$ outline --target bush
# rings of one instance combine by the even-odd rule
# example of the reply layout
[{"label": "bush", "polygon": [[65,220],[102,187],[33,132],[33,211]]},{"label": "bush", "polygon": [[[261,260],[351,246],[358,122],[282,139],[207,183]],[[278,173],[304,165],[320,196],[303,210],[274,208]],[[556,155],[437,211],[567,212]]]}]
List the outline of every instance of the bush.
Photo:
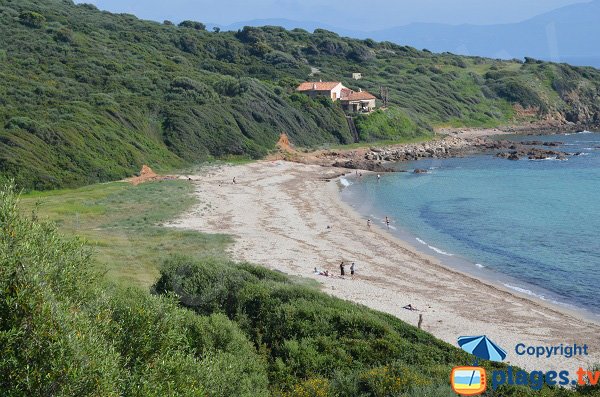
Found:
[{"label": "bush", "polygon": [[491,84],[491,87],[499,97],[503,98],[513,103],[518,103],[525,107],[539,108],[543,114],[547,109],[547,107],[536,91],[527,86],[527,84],[514,79],[504,79]]},{"label": "bush", "polygon": [[72,30],[68,28],[63,27],[56,31],[55,36],[57,41],[67,43],[71,43],[73,40],[73,34]]},{"label": "bush", "polygon": [[27,11],[19,14],[19,21],[23,24],[29,27],[36,28],[40,28],[45,24],[46,18],[42,15],[36,12],[31,11]]},{"label": "bush", "polygon": [[51,225],[25,219],[17,213],[17,198],[12,185],[0,189],[0,290],[2,294],[0,301],[0,344],[2,351],[0,387],[7,396],[31,395],[95,395],[118,396],[120,372],[119,357],[117,352],[107,346],[106,336],[81,309],[81,305],[92,296],[91,285],[99,278],[89,270],[90,251],[78,240],[62,240]]},{"label": "bush", "polygon": [[205,31],[206,29],[206,25],[200,22],[188,20],[183,20],[178,26],[180,27],[189,28],[201,31]]},{"label": "bush", "polygon": [[371,114],[367,115],[360,115],[356,118],[355,123],[360,135],[361,140],[366,141],[398,139],[410,139],[420,137],[427,138],[429,134],[418,126],[405,112],[397,109],[389,109],[386,111],[378,110]]},{"label": "bush", "polygon": [[17,199],[13,185],[0,189],[0,349],[2,356],[0,363],[0,386],[3,396],[175,396],[268,396],[266,366],[249,341],[235,324],[223,316],[201,317],[187,310],[179,308],[171,296],[156,297],[142,291],[104,284],[100,275],[94,270],[90,251],[81,241],[63,238],[52,225],[23,217],[17,211]]}]

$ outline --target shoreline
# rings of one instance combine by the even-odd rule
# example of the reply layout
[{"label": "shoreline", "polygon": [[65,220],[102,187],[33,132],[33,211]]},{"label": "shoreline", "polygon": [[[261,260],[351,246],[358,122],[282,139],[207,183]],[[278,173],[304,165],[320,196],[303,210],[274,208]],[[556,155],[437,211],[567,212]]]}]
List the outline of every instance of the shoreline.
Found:
[{"label": "shoreline", "polygon": [[[425,241],[400,225],[394,230],[386,230],[381,223],[375,225],[380,232],[387,234],[407,245],[409,249],[425,257],[450,271],[475,279],[492,287],[537,303],[546,307],[581,319],[600,326],[600,314],[567,302],[560,302],[553,299],[545,299],[546,296],[555,294],[542,288],[486,267],[480,267],[477,262],[459,254],[449,253],[431,245],[429,241]],[[342,192],[348,187],[338,182],[338,190],[340,203],[346,206],[349,213],[356,216],[364,223],[368,218],[350,203],[342,198]],[[358,178],[352,173],[338,177],[337,180],[344,179],[352,181]],[[505,283],[520,283],[524,286],[510,286]],[[429,253],[424,247],[428,248],[435,253]],[[366,170],[366,173],[373,173]]]},{"label": "shoreline", "polygon": [[[310,164],[354,170],[380,172],[394,172],[392,165],[403,162],[431,158],[437,159],[468,156],[477,153],[497,151],[503,151],[504,157],[510,160],[515,160],[510,155],[520,155],[544,157],[551,155],[563,157],[573,154],[560,151],[527,147],[522,146],[518,148],[511,146],[514,142],[498,139],[506,135],[534,136],[543,135],[559,135],[587,131],[576,125],[563,125],[560,129],[550,124],[533,124],[528,126],[517,126],[498,128],[480,128],[464,129],[450,128],[438,130],[442,135],[431,140],[418,143],[406,143],[383,145],[376,144],[357,148],[323,149],[307,152],[296,151],[289,143],[287,136],[282,135],[277,145],[279,152],[268,156],[267,160],[283,160],[295,162],[302,164]],[[521,149],[523,153],[518,153],[516,149]]]},{"label": "shoreline", "polygon": [[[416,250],[408,244],[375,225],[368,232],[364,219],[340,198],[338,177],[350,172],[345,169],[277,161],[255,163],[232,167],[219,167],[201,175],[194,175],[200,205],[171,225],[211,233],[227,233],[236,237],[230,252],[233,259],[253,262],[292,275],[317,280],[328,293],[393,315],[413,325],[417,325],[419,314],[423,315],[424,330],[455,346],[457,336],[486,334],[509,352],[508,362],[529,370],[576,369],[578,365],[589,367],[600,361],[600,354],[592,348],[600,345],[600,325],[575,313],[501,288],[446,266],[437,259]],[[543,360],[514,354],[513,348],[516,343],[551,346],[563,343],[586,343],[592,347],[590,357],[568,359],[561,357]],[[357,279],[313,275],[314,266],[338,275],[340,260],[357,262]],[[409,303],[421,310],[417,313],[402,308]],[[237,184],[230,183],[234,175],[239,179]]]}]

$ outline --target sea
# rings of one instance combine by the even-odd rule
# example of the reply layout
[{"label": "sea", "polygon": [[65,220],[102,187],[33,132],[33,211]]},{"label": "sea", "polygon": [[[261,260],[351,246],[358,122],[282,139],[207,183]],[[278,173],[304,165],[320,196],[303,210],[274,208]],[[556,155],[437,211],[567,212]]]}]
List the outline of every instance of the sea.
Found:
[{"label": "sea", "polygon": [[[400,163],[395,166],[400,172],[382,174],[380,180],[373,174],[343,180],[342,198],[364,217],[386,228],[384,219],[387,215],[391,220],[389,231],[410,244],[416,249],[437,258],[446,266],[528,296],[583,313],[600,321],[600,133],[586,132],[543,136],[502,136],[500,139],[521,140],[560,141],[565,145],[553,149],[580,154],[564,160],[549,159],[512,161],[495,157],[492,153],[484,153],[462,158],[430,159]],[[412,172],[416,168],[429,170],[425,175]]]}]

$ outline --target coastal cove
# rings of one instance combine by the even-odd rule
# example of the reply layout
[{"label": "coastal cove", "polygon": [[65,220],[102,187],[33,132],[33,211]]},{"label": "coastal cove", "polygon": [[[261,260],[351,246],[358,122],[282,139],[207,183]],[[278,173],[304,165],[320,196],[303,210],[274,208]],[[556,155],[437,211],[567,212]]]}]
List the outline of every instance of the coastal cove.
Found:
[{"label": "coastal cove", "polygon": [[[455,346],[457,336],[486,334],[508,349],[514,348],[515,343],[554,345],[570,341],[596,346],[600,345],[600,326],[578,314],[507,290],[449,268],[434,257],[418,251],[376,223],[369,231],[364,218],[340,198],[341,176],[350,174],[348,170],[280,161],[263,161],[239,166],[224,166],[189,175],[195,185],[199,205],[173,222],[171,226],[185,229],[229,234],[235,238],[229,253],[234,260],[253,262],[295,276],[312,279],[320,283],[324,292],[391,314],[411,324],[417,325],[419,315],[423,316],[423,330]],[[600,360],[599,352],[592,350],[590,356],[567,359],[557,356],[542,362],[530,357],[510,355],[508,362],[526,369],[558,369],[577,365],[590,366]],[[356,277],[338,277],[340,260],[356,263]],[[333,276],[325,277],[312,273],[314,268],[329,271]],[[419,310],[413,311],[403,309],[408,303]]]},{"label": "coastal cove", "polygon": [[[389,232],[405,241],[417,250],[435,257],[449,267],[541,301],[577,311],[597,322],[600,318],[600,312],[597,306],[600,277],[595,268],[600,259],[600,248],[597,243],[594,228],[600,221],[597,217],[599,182],[600,134],[570,134],[530,137],[515,136],[501,137],[515,142],[534,139],[546,143],[561,144],[561,150],[579,153],[561,162],[550,157],[544,161],[533,160],[507,161],[488,153],[448,159],[431,159],[397,164],[396,169],[409,172],[386,174],[379,180],[373,176],[352,179],[342,191],[342,198],[364,217],[380,220],[389,215],[393,221]],[[427,174],[413,174],[412,169],[426,170]]]}]

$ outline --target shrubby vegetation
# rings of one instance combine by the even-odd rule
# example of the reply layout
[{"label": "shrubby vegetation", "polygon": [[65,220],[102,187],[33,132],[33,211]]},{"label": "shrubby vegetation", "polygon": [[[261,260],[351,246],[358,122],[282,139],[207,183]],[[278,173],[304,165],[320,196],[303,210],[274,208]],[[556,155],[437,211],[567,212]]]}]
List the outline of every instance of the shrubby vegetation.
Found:
[{"label": "shrubby vegetation", "polygon": [[[245,28],[237,32],[207,32],[202,22],[186,21],[177,26],[138,20],[133,15],[102,12],[92,5],[75,5],[69,0],[4,0],[0,2],[0,173],[14,177],[20,186],[37,189],[79,185],[121,178],[137,171],[143,162],[162,170],[225,155],[259,158],[273,148],[281,131],[299,146],[316,146],[326,143],[350,143],[352,138],[340,106],[298,97],[293,91],[297,83],[308,78],[312,65],[322,71],[313,78],[342,81],[354,89],[362,88],[378,95],[380,86],[389,87],[391,116],[376,114],[357,123],[362,139],[402,139],[427,132],[437,125],[491,126],[511,122],[515,116],[512,105],[535,109],[540,117],[561,115],[574,122],[600,122],[598,99],[600,72],[592,68],[577,68],[531,60],[524,63],[433,53],[386,42],[348,39],[318,28],[313,34],[300,29],[288,31],[278,27]],[[357,82],[350,78],[352,72],[361,72],[365,78]]]},{"label": "shrubby vegetation", "polygon": [[0,388],[3,396],[185,396],[268,396],[266,370],[257,352],[237,325],[221,314],[199,316],[177,306],[173,296],[152,296],[138,289],[118,287],[105,284],[101,275],[92,269],[90,251],[80,240],[63,238],[51,224],[26,218],[17,213],[15,192],[11,188],[0,191],[0,375]]},{"label": "shrubby vegetation", "polygon": [[396,108],[392,108],[385,111],[378,110],[369,115],[360,114],[356,119],[356,124],[360,137],[362,141],[395,139],[398,129],[404,131],[404,137],[409,138],[425,137],[433,134],[427,129],[427,125],[416,117],[410,117],[406,112]]},{"label": "shrubby vegetation", "polygon": [[[182,305],[201,315],[223,314],[238,324],[263,358],[267,369],[271,394],[279,396],[453,396],[448,380],[451,366],[468,364],[470,359],[466,353],[434,338],[430,335],[391,316],[329,296],[282,274],[251,265],[173,257],[162,266],[160,278],[152,289],[159,295],[175,295]],[[524,388],[507,387],[497,392],[487,392],[487,396],[573,396],[571,391],[545,388],[540,394]],[[487,369],[502,367],[502,364],[486,363]]]}]

